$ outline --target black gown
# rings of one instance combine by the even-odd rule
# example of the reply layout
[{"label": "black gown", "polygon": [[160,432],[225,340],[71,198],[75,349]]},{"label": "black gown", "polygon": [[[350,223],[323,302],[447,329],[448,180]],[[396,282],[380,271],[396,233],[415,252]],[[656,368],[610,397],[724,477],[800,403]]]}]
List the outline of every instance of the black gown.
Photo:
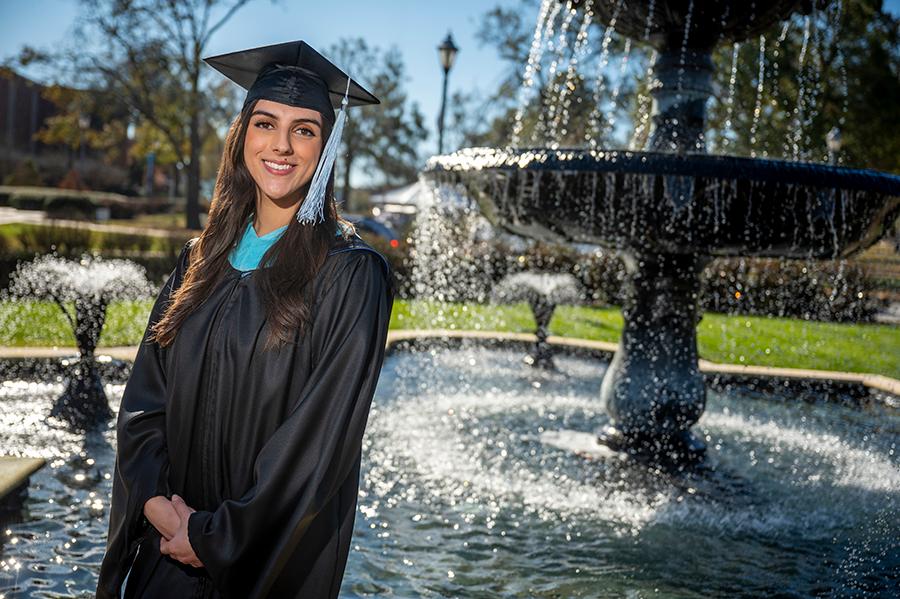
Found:
[{"label": "black gown", "polygon": [[[118,419],[118,446],[107,552],[101,565],[97,598],[121,597],[123,580],[130,569],[125,597],[337,598],[348,554],[357,499],[362,436],[384,353],[391,303],[385,260],[359,239],[338,237],[325,265],[311,283],[312,317],[304,334],[278,351],[264,349],[268,327],[251,272],[231,271],[208,300],[187,319],[169,347],[143,341],[123,396]],[[196,570],[159,553],[159,533],[143,518],[142,505],[153,496],[178,494],[196,511],[187,523],[192,548],[205,567]],[[152,310],[151,327],[184,276],[187,247]]]}]

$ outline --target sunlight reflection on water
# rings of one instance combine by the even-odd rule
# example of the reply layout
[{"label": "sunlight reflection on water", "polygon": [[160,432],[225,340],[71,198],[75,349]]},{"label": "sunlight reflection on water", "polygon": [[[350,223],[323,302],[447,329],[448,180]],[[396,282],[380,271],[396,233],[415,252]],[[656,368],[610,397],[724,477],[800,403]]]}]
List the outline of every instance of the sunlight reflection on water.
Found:
[{"label": "sunlight reflection on water", "polygon": [[[801,598],[826,594],[865,597],[887,597],[898,581],[900,526],[900,415],[880,405],[862,409],[833,405],[813,405],[710,393],[708,410],[694,430],[706,438],[715,470],[673,477],[629,462],[588,460],[540,442],[540,432],[562,430],[590,431],[606,422],[596,395],[604,366],[580,359],[556,357],[558,373],[542,374],[522,367],[522,354],[481,350],[394,355],[386,360],[365,439],[362,481],[354,542],[342,591],[342,597],[533,597],[718,596],[759,597],[780,590]],[[0,593],[6,597],[91,597],[104,547],[114,454],[113,429],[85,436],[69,433],[44,417],[62,385],[9,382],[0,387],[2,454],[47,457],[49,465],[33,477],[23,521],[5,526],[0,557]],[[121,397],[122,385],[105,387],[114,409]]]}]

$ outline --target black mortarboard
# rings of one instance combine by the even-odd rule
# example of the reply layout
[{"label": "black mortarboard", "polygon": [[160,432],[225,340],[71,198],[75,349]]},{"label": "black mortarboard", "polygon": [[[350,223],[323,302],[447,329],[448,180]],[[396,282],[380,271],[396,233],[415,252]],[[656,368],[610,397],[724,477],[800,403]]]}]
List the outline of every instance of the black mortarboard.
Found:
[{"label": "black mortarboard", "polygon": [[234,52],[206,58],[205,62],[248,91],[245,103],[255,100],[264,99],[292,106],[317,110],[334,123],[334,110],[340,108],[346,92],[348,107],[375,104],[380,101],[354,81],[328,60],[303,41],[295,41]]}]

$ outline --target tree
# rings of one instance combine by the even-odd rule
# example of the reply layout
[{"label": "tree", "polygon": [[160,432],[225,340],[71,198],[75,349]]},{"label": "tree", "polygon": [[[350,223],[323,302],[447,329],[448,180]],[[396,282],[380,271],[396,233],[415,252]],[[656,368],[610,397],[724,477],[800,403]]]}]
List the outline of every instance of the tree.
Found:
[{"label": "tree", "polygon": [[344,130],[342,143],[344,159],[341,172],[343,178],[341,200],[346,206],[349,199],[351,171],[354,166],[361,164],[372,167],[382,174],[385,185],[395,185],[415,180],[419,168],[417,147],[427,136],[423,117],[415,103],[407,107],[407,94],[403,88],[404,68],[398,49],[393,48],[386,52],[368,46],[362,38],[344,39],[329,49],[328,57],[379,99],[381,104],[354,109]]},{"label": "tree", "polygon": [[59,84],[78,89],[90,90],[106,104],[119,107],[135,120],[130,124],[148,132],[157,142],[153,149],[187,166],[187,228],[199,229],[200,158],[203,141],[219,123],[230,118],[235,112],[233,93],[227,92],[220,79],[205,76],[202,59],[212,35],[250,0],[80,0],[81,16],[68,48],[60,52],[44,53],[25,47],[20,56],[20,64],[38,63],[54,68]]},{"label": "tree", "polygon": [[900,102],[900,21],[882,10],[882,2],[875,0],[846,0],[806,17],[798,15],[759,39],[721,48],[717,51],[719,101],[710,104],[708,124],[711,148],[733,154],[823,162],[829,159],[825,138],[830,129],[836,126],[842,132],[843,142],[840,154],[845,164],[900,173],[900,115],[895,108]]}]

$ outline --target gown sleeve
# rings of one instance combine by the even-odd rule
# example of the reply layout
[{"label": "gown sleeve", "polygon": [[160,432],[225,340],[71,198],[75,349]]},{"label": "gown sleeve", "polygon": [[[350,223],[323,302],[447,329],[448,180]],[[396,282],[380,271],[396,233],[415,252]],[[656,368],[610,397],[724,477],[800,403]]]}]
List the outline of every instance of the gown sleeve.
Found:
[{"label": "gown sleeve", "polygon": [[172,294],[182,282],[190,249],[188,244],[182,252],[176,267],[158,296],[151,313],[147,329],[138,350],[119,410],[117,424],[117,455],[113,481],[113,494],[110,509],[110,525],[107,550],[101,565],[98,583],[97,599],[119,598],[122,583],[133,562],[137,549],[150,527],[143,514],[143,506],[149,498],[159,495],[168,496],[167,476],[168,468],[165,413],[166,399],[166,377],[164,365],[164,354],[166,350],[148,339],[152,327],[160,320]]},{"label": "gown sleeve", "polygon": [[314,350],[311,373],[287,417],[260,451],[254,465],[254,485],[243,497],[223,502],[214,512],[198,511],[190,516],[188,527],[190,543],[215,584],[224,596],[248,598],[264,596],[318,513],[328,503],[358,464],[365,424],[383,358],[391,305],[385,271],[377,253],[356,250],[348,265],[336,273],[322,297],[309,332]]}]

